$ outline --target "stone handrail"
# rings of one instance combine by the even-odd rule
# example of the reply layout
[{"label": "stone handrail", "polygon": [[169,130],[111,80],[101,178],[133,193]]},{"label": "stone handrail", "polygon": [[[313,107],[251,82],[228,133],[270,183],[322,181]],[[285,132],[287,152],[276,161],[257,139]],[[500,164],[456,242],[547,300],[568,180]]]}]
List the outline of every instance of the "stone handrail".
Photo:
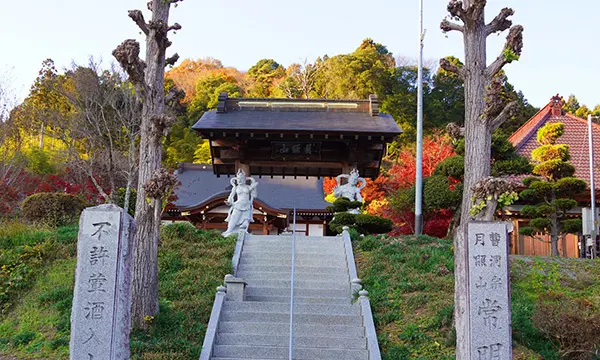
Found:
[{"label": "stone handrail", "polygon": [[348,227],[344,225],[342,235],[345,248],[350,279],[351,279],[351,290],[353,295],[358,293],[359,297],[357,302],[360,307],[361,314],[363,319],[363,325],[365,329],[367,341],[367,349],[369,353],[369,360],[381,360],[381,356],[375,329],[368,293],[366,290],[362,290],[361,280],[358,278],[351,240]]},{"label": "stone handrail", "polygon": [[226,288],[222,286],[217,287],[217,292],[211,313],[210,319],[208,325],[205,335],[200,356],[200,360],[208,360],[212,357],[213,349],[216,338],[218,327],[219,322],[222,309],[226,294]]},{"label": "stone handrail", "polygon": [[350,278],[351,282],[351,291],[352,295],[353,295],[362,289],[360,280],[358,277],[356,268],[351,240],[350,235],[348,231],[350,227],[344,226],[343,228],[342,237],[343,237],[347,263]]},{"label": "stone handrail", "polygon": [[368,292],[365,290],[361,290],[359,293],[358,303],[360,304],[361,313],[363,318],[363,325],[365,329],[367,341],[367,349],[369,353],[369,360],[381,360],[381,355],[379,347],[372,314],[372,310],[370,304],[368,296]]},{"label": "stone handrail", "polygon": [[235,249],[234,254],[232,260],[233,275],[237,277],[237,271],[239,264],[244,243],[246,238],[250,236],[251,235],[243,231],[238,233]]}]

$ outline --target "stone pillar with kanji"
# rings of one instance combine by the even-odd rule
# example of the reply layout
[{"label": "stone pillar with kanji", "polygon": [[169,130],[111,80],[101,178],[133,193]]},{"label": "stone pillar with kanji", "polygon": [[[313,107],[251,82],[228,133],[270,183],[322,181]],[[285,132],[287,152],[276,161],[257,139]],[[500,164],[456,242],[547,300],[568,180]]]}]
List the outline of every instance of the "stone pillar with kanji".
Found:
[{"label": "stone pillar with kanji", "polygon": [[468,241],[469,259],[468,263],[469,285],[469,324],[470,360],[503,360],[512,359],[511,318],[508,249],[508,236],[506,223],[500,222],[473,222],[468,224]]},{"label": "stone pillar with kanji", "polygon": [[129,340],[130,328],[131,289],[133,242],[135,224],[133,218],[123,209],[110,203],[85,209],[80,218],[77,251],[77,264],[71,321],[70,360],[124,360],[130,358]]}]

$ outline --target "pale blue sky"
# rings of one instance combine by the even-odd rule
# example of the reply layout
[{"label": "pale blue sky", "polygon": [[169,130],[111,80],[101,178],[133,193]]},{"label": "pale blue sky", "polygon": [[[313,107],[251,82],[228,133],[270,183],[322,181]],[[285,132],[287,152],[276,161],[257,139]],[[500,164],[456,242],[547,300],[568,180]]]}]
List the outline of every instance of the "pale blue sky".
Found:
[{"label": "pale blue sky", "polygon": [[[179,53],[182,58],[214,57],[221,60],[224,65],[246,70],[261,58],[272,58],[285,66],[306,58],[310,61],[323,54],[334,55],[353,51],[365,37],[369,37],[387,46],[394,55],[417,58],[417,0],[307,0],[303,1],[293,0],[186,0],[172,11],[171,19],[180,23],[183,29],[171,37],[173,44],[170,51]],[[146,0],[19,0],[4,3],[0,16],[0,70],[10,70],[18,98],[25,96],[45,58],[53,58],[60,70],[72,62],[85,63],[90,55],[102,59],[107,67],[113,60],[111,54],[116,45],[126,38],[142,39],[137,28],[127,16],[127,9],[145,9]],[[600,103],[597,87],[600,83],[600,56],[598,15],[600,11],[600,0],[574,0],[567,2],[556,0],[488,0],[487,15],[489,21],[504,6],[515,8],[514,23],[524,25],[524,49],[521,60],[505,67],[510,82],[523,91],[533,105],[542,106],[557,92],[566,97],[572,93],[590,107]],[[425,58],[432,62],[446,55],[464,56],[460,33],[442,34],[438,25],[446,13],[447,0],[425,0]],[[501,48],[506,34],[490,37],[488,43],[488,61],[493,60]]]}]

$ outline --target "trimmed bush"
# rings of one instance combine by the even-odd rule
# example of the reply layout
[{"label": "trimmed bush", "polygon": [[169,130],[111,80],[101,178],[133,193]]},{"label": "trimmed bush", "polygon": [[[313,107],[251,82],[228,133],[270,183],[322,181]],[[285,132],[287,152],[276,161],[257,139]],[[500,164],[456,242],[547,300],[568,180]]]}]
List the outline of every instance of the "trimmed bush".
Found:
[{"label": "trimmed bush", "polygon": [[60,226],[75,223],[78,219],[82,211],[86,206],[85,201],[78,197],[70,194],[58,193],[38,193],[30,196],[25,199],[22,205],[22,215],[25,221],[32,223],[44,224],[51,226]]},{"label": "trimmed bush", "polygon": [[327,210],[330,211],[337,213],[345,212],[349,210],[350,209],[360,209],[362,206],[362,202],[356,201],[352,201],[345,197],[340,197],[342,198],[339,198],[334,201],[332,206],[327,207]]},{"label": "trimmed bush", "polygon": [[334,216],[334,220],[330,224],[330,229],[337,233],[341,233],[344,226],[347,226],[357,231],[358,233],[366,235],[373,234],[380,234],[392,231],[392,220],[372,215],[362,214],[338,213]]}]

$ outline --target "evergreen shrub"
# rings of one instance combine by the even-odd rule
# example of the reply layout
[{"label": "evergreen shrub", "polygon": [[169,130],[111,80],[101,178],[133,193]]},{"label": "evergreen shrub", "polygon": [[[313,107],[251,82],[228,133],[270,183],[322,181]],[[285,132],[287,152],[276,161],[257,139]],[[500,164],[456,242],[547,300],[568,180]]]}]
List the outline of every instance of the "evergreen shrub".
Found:
[{"label": "evergreen shrub", "polygon": [[43,224],[51,226],[60,226],[75,223],[79,218],[82,211],[87,205],[84,200],[74,195],[62,193],[38,193],[30,196],[25,199],[22,205],[22,215],[25,221],[30,223]]},{"label": "evergreen shrub", "polygon": [[337,213],[334,219],[330,224],[330,229],[337,233],[341,233],[344,226],[347,226],[361,234],[367,235],[372,234],[380,234],[392,231],[392,226],[393,224],[391,220],[377,216],[364,214]]}]

